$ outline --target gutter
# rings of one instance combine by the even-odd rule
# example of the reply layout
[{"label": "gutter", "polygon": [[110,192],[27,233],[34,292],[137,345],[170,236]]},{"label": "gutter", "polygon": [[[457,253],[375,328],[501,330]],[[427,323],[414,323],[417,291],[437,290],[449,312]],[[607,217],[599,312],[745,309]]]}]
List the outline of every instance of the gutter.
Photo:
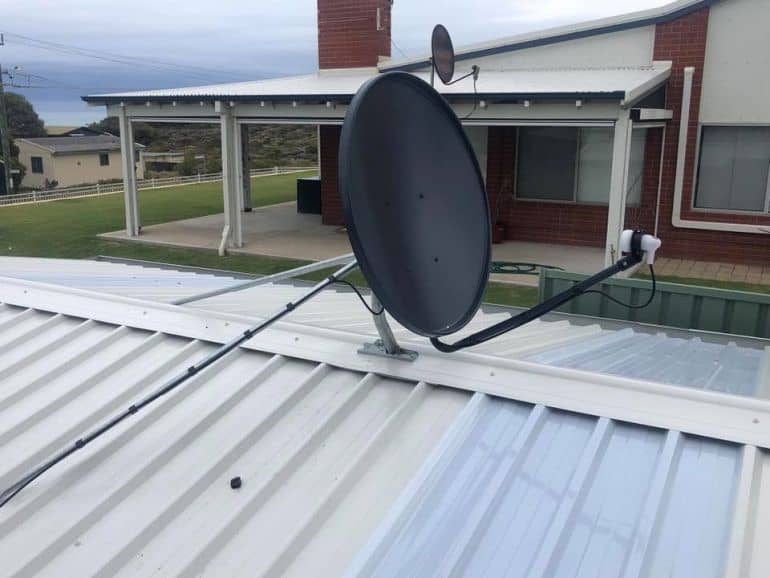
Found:
[{"label": "gutter", "polygon": [[758,234],[770,234],[770,226],[755,225],[713,221],[704,221],[681,218],[681,211],[687,150],[687,139],[689,134],[693,79],[695,71],[695,67],[685,67],[684,72],[684,81],[677,156],[672,216],[672,225],[677,228]]},{"label": "gutter", "polygon": [[218,249],[218,253],[220,257],[227,255],[227,246],[230,235],[230,225],[226,224],[223,228],[221,239]]}]

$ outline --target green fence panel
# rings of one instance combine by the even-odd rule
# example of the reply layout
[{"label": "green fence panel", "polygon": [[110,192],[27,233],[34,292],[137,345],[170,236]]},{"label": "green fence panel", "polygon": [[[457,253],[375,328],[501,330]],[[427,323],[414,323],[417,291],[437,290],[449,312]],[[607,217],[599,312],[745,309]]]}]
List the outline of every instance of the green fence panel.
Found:
[{"label": "green fence panel", "polygon": [[[651,304],[643,309],[628,309],[596,293],[585,294],[571,301],[560,308],[562,312],[690,329],[695,329],[764,338],[770,338],[770,295],[704,287],[658,282],[656,295]],[[651,282],[647,280],[613,278],[595,287],[615,298],[628,303],[642,303],[648,299],[651,291]],[[540,273],[539,295],[541,302],[585,279],[585,275],[570,273],[558,270],[544,269]]]}]

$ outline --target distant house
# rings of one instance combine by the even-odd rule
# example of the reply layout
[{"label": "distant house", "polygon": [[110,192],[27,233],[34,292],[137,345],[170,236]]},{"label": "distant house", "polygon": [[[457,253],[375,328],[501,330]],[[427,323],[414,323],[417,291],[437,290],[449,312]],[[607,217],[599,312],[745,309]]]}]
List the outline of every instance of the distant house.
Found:
[{"label": "distant house", "polygon": [[[15,141],[20,150],[19,159],[27,168],[22,184],[23,187],[44,188],[54,182],[61,187],[123,178],[119,137],[107,134],[89,134],[95,132],[88,129],[86,133],[80,129],[73,129],[68,136],[60,136],[33,138],[20,138]],[[136,178],[143,178],[143,163],[136,163]],[[143,145],[134,144],[137,150],[145,149]]]}]

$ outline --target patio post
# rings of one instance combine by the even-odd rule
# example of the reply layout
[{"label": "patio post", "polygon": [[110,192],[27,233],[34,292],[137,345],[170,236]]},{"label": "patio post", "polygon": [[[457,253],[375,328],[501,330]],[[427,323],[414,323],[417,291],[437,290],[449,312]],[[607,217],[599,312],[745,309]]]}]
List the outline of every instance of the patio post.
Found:
[{"label": "patio post", "polygon": [[222,183],[225,227],[223,233],[221,252],[228,247],[242,247],[242,239],[241,198],[239,194],[239,165],[240,155],[237,151],[237,123],[232,114],[232,109],[225,103],[217,102],[215,108],[220,114],[222,169]]},{"label": "patio post", "polygon": [[605,266],[609,266],[620,257],[618,250],[620,238],[624,225],[626,206],[626,198],[628,175],[628,165],[630,158],[632,123],[629,110],[623,110],[615,123],[614,129],[611,177],[605,250]]},{"label": "patio post", "polygon": [[138,236],[140,225],[135,169],[135,155],[132,123],[126,112],[125,106],[122,102],[118,114],[119,122],[123,184],[125,207],[126,235],[130,237]]}]

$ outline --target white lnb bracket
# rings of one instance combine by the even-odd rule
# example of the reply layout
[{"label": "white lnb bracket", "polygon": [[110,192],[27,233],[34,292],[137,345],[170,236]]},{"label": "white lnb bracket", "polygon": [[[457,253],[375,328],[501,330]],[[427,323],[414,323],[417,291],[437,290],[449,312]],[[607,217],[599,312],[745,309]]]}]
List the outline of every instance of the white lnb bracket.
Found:
[{"label": "white lnb bracket", "polygon": [[640,250],[646,254],[646,262],[651,265],[654,263],[656,251],[661,247],[662,243],[660,239],[648,234],[641,234],[641,238],[636,241],[639,245],[637,248],[631,247],[634,242],[635,231],[631,230],[624,230],[620,239],[620,249],[622,253],[630,253],[635,250]]}]

